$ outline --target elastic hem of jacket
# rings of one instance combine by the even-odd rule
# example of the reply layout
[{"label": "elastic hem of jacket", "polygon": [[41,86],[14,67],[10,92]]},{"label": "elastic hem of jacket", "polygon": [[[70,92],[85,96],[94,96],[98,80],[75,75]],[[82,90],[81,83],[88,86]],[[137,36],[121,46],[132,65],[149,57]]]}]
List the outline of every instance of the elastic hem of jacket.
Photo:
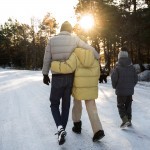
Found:
[{"label": "elastic hem of jacket", "polygon": [[67,74],[52,74],[52,77],[61,76],[71,76],[75,74],[73,73],[69,73]]}]

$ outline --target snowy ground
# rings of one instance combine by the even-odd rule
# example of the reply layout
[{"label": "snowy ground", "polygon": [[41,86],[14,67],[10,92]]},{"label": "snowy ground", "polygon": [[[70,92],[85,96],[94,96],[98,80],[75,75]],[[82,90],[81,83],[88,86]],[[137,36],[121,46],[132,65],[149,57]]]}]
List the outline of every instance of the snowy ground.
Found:
[{"label": "snowy ground", "polygon": [[105,137],[100,141],[96,143],[92,143],[92,131],[85,107],[83,102],[83,113],[82,118],[83,126],[82,135],[77,135],[72,132],[71,109],[68,123],[67,130],[66,143],[60,147],[57,142],[56,128],[53,120],[49,106],[50,105],[49,100],[50,86],[47,86],[42,83],[42,76],[41,71],[12,70],[8,70],[0,69],[0,150],[149,150],[150,148],[150,83],[139,82],[135,89],[135,94],[133,97],[134,100],[133,105],[133,127],[123,130],[119,128],[121,121],[119,117],[117,108],[116,103],[116,96],[113,89],[112,90],[110,79],[107,84],[99,84],[99,97],[96,101],[99,114],[105,133]]}]

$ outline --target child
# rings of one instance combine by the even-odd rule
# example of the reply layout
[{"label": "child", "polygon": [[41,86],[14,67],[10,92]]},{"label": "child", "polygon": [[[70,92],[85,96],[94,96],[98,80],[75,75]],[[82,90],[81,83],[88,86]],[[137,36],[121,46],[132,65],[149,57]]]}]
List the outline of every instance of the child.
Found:
[{"label": "child", "polygon": [[135,69],[133,66],[130,58],[128,58],[128,54],[127,49],[126,47],[123,47],[119,53],[118,56],[118,62],[116,66],[111,75],[112,86],[115,90],[115,92],[117,96],[117,105],[120,117],[122,120],[122,125],[121,123],[120,127],[123,128],[127,126],[131,126],[132,112],[132,107],[131,109],[132,101],[133,101],[132,96],[134,93],[134,88],[137,83],[138,79],[138,77],[136,73]]}]

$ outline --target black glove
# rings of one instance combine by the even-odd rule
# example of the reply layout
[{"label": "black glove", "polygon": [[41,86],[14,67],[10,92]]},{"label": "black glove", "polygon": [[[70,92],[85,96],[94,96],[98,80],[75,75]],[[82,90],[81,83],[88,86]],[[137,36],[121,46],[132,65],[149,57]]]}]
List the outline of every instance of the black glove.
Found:
[{"label": "black glove", "polygon": [[49,85],[50,81],[50,79],[48,75],[43,75],[43,83],[47,85]]}]

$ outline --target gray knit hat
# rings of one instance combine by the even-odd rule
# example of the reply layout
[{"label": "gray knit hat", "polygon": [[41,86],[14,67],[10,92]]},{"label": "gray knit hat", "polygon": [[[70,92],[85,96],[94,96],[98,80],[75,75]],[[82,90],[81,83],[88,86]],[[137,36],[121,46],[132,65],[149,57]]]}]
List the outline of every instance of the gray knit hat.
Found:
[{"label": "gray knit hat", "polygon": [[73,29],[71,24],[67,21],[65,21],[61,26],[60,32],[61,31],[67,31],[71,33]]},{"label": "gray knit hat", "polygon": [[118,55],[118,59],[122,57],[128,57],[128,51],[127,53],[128,49],[126,47],[122,47],[121,50]]}]

